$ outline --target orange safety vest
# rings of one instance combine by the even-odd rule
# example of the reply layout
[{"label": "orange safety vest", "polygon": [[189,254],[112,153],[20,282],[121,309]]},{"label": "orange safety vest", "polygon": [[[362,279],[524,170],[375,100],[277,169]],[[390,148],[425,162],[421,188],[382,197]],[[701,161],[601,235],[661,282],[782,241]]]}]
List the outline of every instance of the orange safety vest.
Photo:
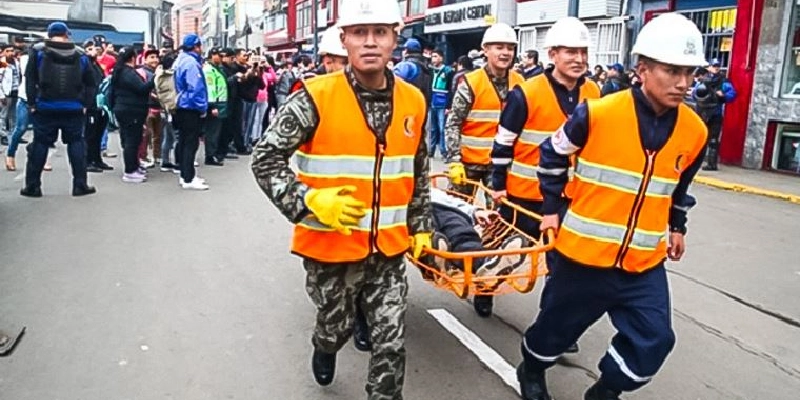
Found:
[{"label": "orange safety vest", "polygon": [[[499,96],[486,70],[482,68],[465,74],[465,79],[474,96],[473,105],[462,126],[461,145],[461,160],[463,164],[486,165],[491,163],[491,154],[494,138],[497,132],[501,112],[505,103],[505,99]],[[524,82],[522,75],[510,69],[508,75],[509,91],[515,86]]]},{"label": "orange safety vest", "polygon": [[671,197],[682,173],[699,156],[707,137],[707,129],[697,114],[684,104],[679,105],[676,125],[663,148],[655,152],[644,150],[641,143],[632,90],[627,90],[596,100],[589,100],[589,140],[579,153],[575,173],[574,197],[558,233],[555,246],[560,253],[581,264],[598,267],[617,267],[629,272],[639,273],[659,265],[666,258],[668,221],[672,202]]},{"label": "orange safety vest", "polygon": [[367,214],[352,231],[350,236],[343,235],[320,223],[313,215],[309,215],[295,225],[292,248],[293,253],[322,262],[335,263],[360,261],[376,251],[388,256],[403,254],[409,246],[407,223],[407,208],[414,190],[414,161],[422,136],[426,107],[424,98],[418,89],[398,79],[394,80],[391,120],[385,136],[385,144],[379,144],[375,135],[367,123],[353,90],[342,70],[305,81],[305,86],[319,115],[319,123],[312,139],[302,145],[295,154],[299,181],[315,189],[352,185],[358,188],[352,196],[368,205]]},{"label": "orange safety vest", "polygon": [[[539,164],[539,145],[563,125],[569,116],[564,113],[547,76],[541,74],[520,85],[526,98],[528,114],[524,128],[514,146],[514,156],[507,175],[507,190],[509,195],[518,198],[534,201],[543,201],[536,172]],[[600,92],[596,85],[592,84],[587,80],[581,85],[579,93],[579,102],[589,99],[596,99],[600,97]]]}]

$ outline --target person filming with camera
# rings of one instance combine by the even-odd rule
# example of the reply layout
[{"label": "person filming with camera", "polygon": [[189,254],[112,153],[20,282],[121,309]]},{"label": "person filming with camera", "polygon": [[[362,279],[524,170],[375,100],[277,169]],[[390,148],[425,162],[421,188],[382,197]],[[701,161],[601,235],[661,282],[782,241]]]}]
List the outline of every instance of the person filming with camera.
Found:
[{"label": "person filming with camera", "polygon": [[692,97],[696,103],[696,111],[708,128],[708,138],[706,158],[706,164],[702,169],[708,171],[717,171],[718,155],[723,115],[723,105],[732,102],[736,97],[736,91],[734,87],[720,71],[721,62],[715,58],[709,62],[704,75],[700,77],[692,92]]}]

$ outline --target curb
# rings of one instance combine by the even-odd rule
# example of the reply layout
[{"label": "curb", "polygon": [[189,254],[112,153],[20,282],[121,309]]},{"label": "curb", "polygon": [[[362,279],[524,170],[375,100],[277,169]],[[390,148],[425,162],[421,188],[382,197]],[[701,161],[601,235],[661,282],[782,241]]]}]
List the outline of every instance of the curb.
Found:
[{"label": "curb", "polygon": [[702,176],[696,176],[694,181],[700,184],[720,189],[750,194],[779,199],[800,205],[800,195],[797,195],[760,188],[746,185],[733,183],[714,178]]}]

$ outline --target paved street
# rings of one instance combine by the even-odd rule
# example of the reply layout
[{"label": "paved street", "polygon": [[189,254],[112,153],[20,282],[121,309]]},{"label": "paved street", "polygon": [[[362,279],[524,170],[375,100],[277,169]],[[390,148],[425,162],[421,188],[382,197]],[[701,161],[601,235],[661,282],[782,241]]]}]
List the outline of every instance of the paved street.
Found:
[{"label": "paved street", "polygon": [[[314,311],[304,291],[304,275],[299,259],[289,254],[290,227],[258,189],[249,170],[249,158],[230,162],[223,168],[199,169],[212,188],[207,192],[181,192],[174,174],[152,171],[149,183],[129,186],[119,180],[120,160],[114,160],[116,172],[90,176],[100,193],[86,198],[72,199],[65,150],[61,145],[52,159],[55,170],[45,175],[43,199],[20,198],[21,172],[0,172],[0,327],[25,324],[29,330],[14,355],[0,360],[0,398],[4,400],[302,399],[363,400],[368,356],[348,345],[340,354],[335,384],[320,389],[310,374],[310,336]],[[690,215],[689,253],[683,263],[670,265],[677,347],[654,382],[626,399],[730,400],[735,399],[791,400],[800,392],[800,205],[695,185],[693,191],[701,203]],[[502,380],[519,361],[520,334],[535,316],[541,285],[532,295],[507,295],[497,300],[495,318],[480,319],[469,304],[427,285],[410,269],[406,399],[516,399],[515,389]],[[614,329],[603,319],[581,339],[581,353],[567,357],[549,373],[550,389],[558,400],[578,400],[596,376],[598,362]],[[466,346],[453,334],[473,333],[484,343],[468,341]],[[450,314],[465,328],[463,332],[447,318]],[[502,359],[490,363],[494,351]],[[24,150],[17,164],[24,167]]]}]

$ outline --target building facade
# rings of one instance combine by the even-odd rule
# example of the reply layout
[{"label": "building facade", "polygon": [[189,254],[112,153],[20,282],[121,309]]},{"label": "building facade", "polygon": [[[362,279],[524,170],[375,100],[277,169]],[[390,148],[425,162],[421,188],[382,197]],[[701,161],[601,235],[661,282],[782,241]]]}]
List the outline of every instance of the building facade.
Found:
[{"label": "building facade", "polygon": [[772,170],[800,175],[800,0],[761,0],[761,29],[758,36],[757,61],[754,65],[755,71],[755,79],[750,116],[748,124],[742,164],[746,167]]},{"label": "building facade", "polygon": [[201,23],[203,20],[202,10],[203,6],[203,0],[179,0],[174,7],[173,20],[174,37],[180,42],[185,35],[192,33],[202,35]]},{"label": "building facade", "polygon": [[466,55],[471,49],[480,49],[483,33],[490,25],[500,22],[512,26],[516,26],[516,12],[517,5],[515,0],[452,0],[448,1],[430,0],[427,8],[424,12],[425,17],[423,27],[424,39],[432,45],[444,50],[446,60],[453,60],[462,55]]}]

